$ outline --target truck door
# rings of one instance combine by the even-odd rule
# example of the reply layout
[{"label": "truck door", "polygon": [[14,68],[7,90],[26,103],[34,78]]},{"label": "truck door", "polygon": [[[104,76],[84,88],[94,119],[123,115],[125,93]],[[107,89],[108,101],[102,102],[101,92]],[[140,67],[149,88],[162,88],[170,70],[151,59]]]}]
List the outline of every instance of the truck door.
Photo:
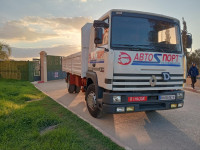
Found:
[{"label": "truck door", "polygon": [[[103,43],[94,45],[94,29],[92,26],[92,30],[90,38],[92,40],[90,40],[89,57],[88,66],[88,70],[96,72],[98,80],[98,84],[100,87],[104,87],[105,81],[105,74],[106,62],[106,58],[108,54],[107,55],[106,49],[108,49],[109,37],[109,28],[101,28],[103,29],[102,42]],[[103,20],[107,23],[109,23],[108,19]]]}]

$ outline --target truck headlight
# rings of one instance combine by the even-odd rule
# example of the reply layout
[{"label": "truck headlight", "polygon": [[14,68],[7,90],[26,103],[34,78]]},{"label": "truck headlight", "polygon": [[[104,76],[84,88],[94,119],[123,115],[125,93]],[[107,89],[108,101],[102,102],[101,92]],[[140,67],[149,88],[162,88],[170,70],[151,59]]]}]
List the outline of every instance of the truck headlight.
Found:
[{"label": "truck headlight", "polygon": [[126,108],[126,111],[129,112],[134,111],[134,106],[130,106]]},{"label": "truck headlight", "polygon": [[176,104],[171,104],[171,108],[177,108],[178,105]]},{"label": "truck headlight", "polygon": [[177,99],[183,99],[184,97],[184,93],[177,93]]},{"label": "truck headlight", "polygon": [[183,103],[179,103],[178,106],[179,107],[183,107]]},{"label": "truck headlight", "polygon": [[121,96],[113,96],[113,103],[120,103],[121,101]]},{"label": "truck headlight", "polygon": [[116,110],[118,112],[125,112],[125,107],[117,107]]}]

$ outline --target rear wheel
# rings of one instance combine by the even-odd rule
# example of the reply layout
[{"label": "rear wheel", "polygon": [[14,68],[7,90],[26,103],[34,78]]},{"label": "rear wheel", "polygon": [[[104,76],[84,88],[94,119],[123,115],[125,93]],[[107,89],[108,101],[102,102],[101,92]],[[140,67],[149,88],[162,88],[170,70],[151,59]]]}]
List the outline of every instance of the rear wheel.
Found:
[{"label": "rear wheel", "polygon": [[81,87],[77,86],[75,88],[75,93],[79,93],[81,89]]},{"label": "rear wheel", "polygon": [[68,91],[69,93],[73,93],[75,90],[75,85],[74,84],[70,84],[70,76],[69,74],[68,79],[67,85]]},{"label": "rear wheel", "polygon": [[88,110],[91,116],[93,116],[95,118],[101,118],[103,114],[102,110],[100,110],[97,106],[97,100],[95,92],[95,86],[94,84],[90,84],[87,89],[86,94],[86,101]]}]

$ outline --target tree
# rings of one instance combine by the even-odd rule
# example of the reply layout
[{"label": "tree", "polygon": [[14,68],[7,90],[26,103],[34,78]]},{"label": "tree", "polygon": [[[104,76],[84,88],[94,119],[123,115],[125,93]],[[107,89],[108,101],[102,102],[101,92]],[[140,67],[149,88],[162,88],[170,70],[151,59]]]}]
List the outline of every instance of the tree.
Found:
[{"label": "tree", "polygon": [[200,49],[195,50],[193,53],[192,53],[188,55],[187,62],[187,63],[189,67],[188,68],[193,64],[191,63],[196,63],[196,65],[199,69],[200,65]]},{"label": "tree", "polygon": [[11,54],[11,47],[7,44],[0,42],[0,60],[9,60],[9,58]]},{"label": "tree", "polygon": [[187,25],[185,20],[183,19],[185,18],[182,18],[183,22],[183,26],[182,35],[183,49],[184,52],[186,56],[187,59],[189,54],[189,52],[188,54],[186,46],[187,44]]}]

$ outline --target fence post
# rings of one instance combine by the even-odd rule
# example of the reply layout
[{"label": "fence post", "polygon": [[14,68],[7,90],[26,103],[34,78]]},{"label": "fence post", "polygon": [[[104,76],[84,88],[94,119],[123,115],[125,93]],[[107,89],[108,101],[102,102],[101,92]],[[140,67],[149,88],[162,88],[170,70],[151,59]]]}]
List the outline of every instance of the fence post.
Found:
[{"label": "fence post", "polygon": [[45,51],[41,51],[40,53],[41,67],[41,81],[47,82],[47,53]]},{"label": "fence post", "polygon": [[35,81],[34,80],[34,62],[32,61],[28,61],[28,80],[31,82]]}]

